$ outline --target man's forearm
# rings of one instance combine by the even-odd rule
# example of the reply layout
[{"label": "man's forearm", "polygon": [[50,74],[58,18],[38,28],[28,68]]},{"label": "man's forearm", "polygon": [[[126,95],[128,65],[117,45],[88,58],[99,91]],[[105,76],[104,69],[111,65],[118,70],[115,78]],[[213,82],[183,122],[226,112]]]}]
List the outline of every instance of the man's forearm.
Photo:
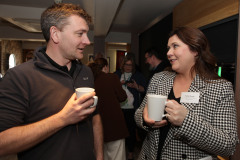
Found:
[{"label": "man's forearm", "polygon": [[57,114],[42,120],[28,125],[15,127],[6,130],[0,133],[0,156],[11,154],[14,154],[25,150],[30,148],[44,140],[58,131],[62,128],[63,128],[65,124],[64,123],[58,115]]},{"label": "man's forearm", "polygon": [[93,124],[94,140],[94,146],[96,155],[96,159],[99,160],[103,160],[103,131],[101,119],[100,115],[98,114],[93,117]]},{"label": "man's forearm", "polygon": [[52,135],[67,125],[74,124],[85,119],[87,117],[94,112],[95,108],[88,108],[93,103],[91,97],[95,96],[95,92],[93,92],[81,97],[77,99],[75,92],[61,111],[47,118],[37,122],[23,126],[19,126],[8,129],[0,133],[0,156],[3,155],[11,154],[20,152],[30,148]]}]

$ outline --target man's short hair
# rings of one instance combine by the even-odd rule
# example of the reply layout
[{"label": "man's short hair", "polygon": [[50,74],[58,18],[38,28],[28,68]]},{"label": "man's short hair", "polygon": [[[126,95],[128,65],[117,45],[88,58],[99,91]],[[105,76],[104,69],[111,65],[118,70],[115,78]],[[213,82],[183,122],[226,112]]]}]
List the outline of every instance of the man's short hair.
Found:
[{"label": "man's short hair", "polygon": [[50,29],[52,26],[56,26],[58,29],[62,30],[64,26],[66,26],[68,23],[67,19],[72,15],[77,15],[85,19],[88,24],[88,26],[91,22],[91,18],[84,9],[82,9],[79,5],[64,3],[60,3],[58,4],[54,3],[53,5],[49,7],[42,13],[41,18],[41,27],[43,35],[47,43],[49,41],[50,37]]},{"label": "man's short hair", "polygon": [[163,54],[159,52],[159,50],[153,47],[148,49],[145,51],[145,55],[147,52],[149,56],[150,57],[154,55],[157,59],[162,60],[166,59],[166,55]]}]

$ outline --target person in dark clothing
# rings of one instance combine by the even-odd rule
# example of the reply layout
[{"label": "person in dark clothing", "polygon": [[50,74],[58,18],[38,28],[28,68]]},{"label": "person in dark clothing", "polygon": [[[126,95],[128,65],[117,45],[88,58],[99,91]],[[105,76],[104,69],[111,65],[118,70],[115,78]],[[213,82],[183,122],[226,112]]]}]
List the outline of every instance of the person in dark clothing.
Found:
[{"label": "person in dark clothing", "polygon": [[150,74],[148,80],[149,83],[154,74],[159,72],[164,71],[164,69],[170,66],[170,64],[166,59],[166,55],[160,53],[157,49],[153,48],[152,48],[145,50],[145,61],[149,66]]},{"label": "person in dark clothing", "polygon": [[128,159],[133,159],[133,153],[136,141],[136,128],[137,130],[136,124],[134,120],[134,116],[136,109],[140,106],[142,99],[141,100],[141,95],[145,93],[146,87],[146,83],[145,78],[139,71],[135,69],[135,62],[133,56],[127,54],[123,59],[122,63],[121,64],[121,70],[119,70],[115,72],[119,77],[120,81],[128,96],[127,101],[126,101],[120,105],[124,114],[128,129],[130,135],[126,140],[126,144],[128,151]]},{"label": "person in dark clothing", "polygon": [[91,17],[82,9],[78,5],[59,3],[61,4],[55,4],[48,8],[42,13],[41,20],[41,26],[43,34],[47,43],[47,47],[43,47],[36,50],[33,59],[28,61],[9,70],[8,70],[0,84],[0,157],[5,155],[18,153],[18,160],[36,160],[40,159],[49,160],[103,160],[103,141],[101,119],[96,107],[89,108],[93,103],[93,97],[95,92],[89,93],[77,98],[75,93],[75,88],[82,87],[94,87],[94,82],[93,75],[90,68],[82,64],[80,61],[83,57],[83,51],[85,47],[90,44],[87,34]]},{"label": "person in dark clothing", "polygon": [[104,140],[104,160],[126,160],[125,138],[129,135],[128,132],[123,113],[120,106],[120,102],[126,101],[127,97],[126,93],[123,89],[117,75],[109,72],[109,68],[107,60],[104,58],[98,58],[93,62],[88,65],[92,70],[94,75],[95,87],[96,94],[98,97],[98,103],[97,107],[101,116],[103,126]]}]

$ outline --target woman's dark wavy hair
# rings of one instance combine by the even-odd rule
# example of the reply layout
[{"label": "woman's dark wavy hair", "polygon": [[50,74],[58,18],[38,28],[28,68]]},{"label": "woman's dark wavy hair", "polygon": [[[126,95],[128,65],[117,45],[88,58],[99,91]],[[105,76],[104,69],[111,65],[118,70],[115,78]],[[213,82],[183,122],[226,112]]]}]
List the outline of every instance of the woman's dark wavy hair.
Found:
[{"label": "woman's dark wavy hair", "polygon": [[94,60],[95,61],[87,65],[91,68],[91,69],[93,73],[94,77],[94,80],[98,79],[97,78],[100,74],[101,73],[104,66],[108,66],[108,63],[106,59],[104,58],[98,58]]},{"label": "woman's dark wavy hair", "polygon": [[195,64],[191,69],[191,75],[193,75],[194,71],[204,80],[217,79],[221,78],[217,75],[216,70],[216,59],[214,55],[210,52],[210,49],[208,41],[205,35],[198,29],[193,28],[189,27],[178,27],[172,31],[169,36],[169,38],[175,35],[184,43],[189,46],[189,49],[194,52],[198,53]]}]

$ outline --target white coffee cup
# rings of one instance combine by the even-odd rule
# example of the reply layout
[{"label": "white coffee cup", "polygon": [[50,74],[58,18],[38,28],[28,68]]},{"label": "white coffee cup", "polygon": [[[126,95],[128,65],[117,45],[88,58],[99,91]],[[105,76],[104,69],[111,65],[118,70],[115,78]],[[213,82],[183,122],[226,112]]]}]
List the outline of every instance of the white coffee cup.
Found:
[{"label": "white coffee cup", "polygon": [[152,94],[148,94],[147,97],[148,113],[148,117],[153,120],[157,121],[161,121],[163,117],[165,117],[164,113],[166,102],[167,104],[167,96]]},{"label": "white coffee cup", "polygon": [[[76,88],[75,90],[77,97],[78,98],[85,94],[92,92],[96,91],[95,90],[94,88],[86,87],[79,87],[81,88]],[[96,106],[98,101],[98,97],[97,96],[93,96],[94,100],[94,104],[89,107],[92,107]]]}]

